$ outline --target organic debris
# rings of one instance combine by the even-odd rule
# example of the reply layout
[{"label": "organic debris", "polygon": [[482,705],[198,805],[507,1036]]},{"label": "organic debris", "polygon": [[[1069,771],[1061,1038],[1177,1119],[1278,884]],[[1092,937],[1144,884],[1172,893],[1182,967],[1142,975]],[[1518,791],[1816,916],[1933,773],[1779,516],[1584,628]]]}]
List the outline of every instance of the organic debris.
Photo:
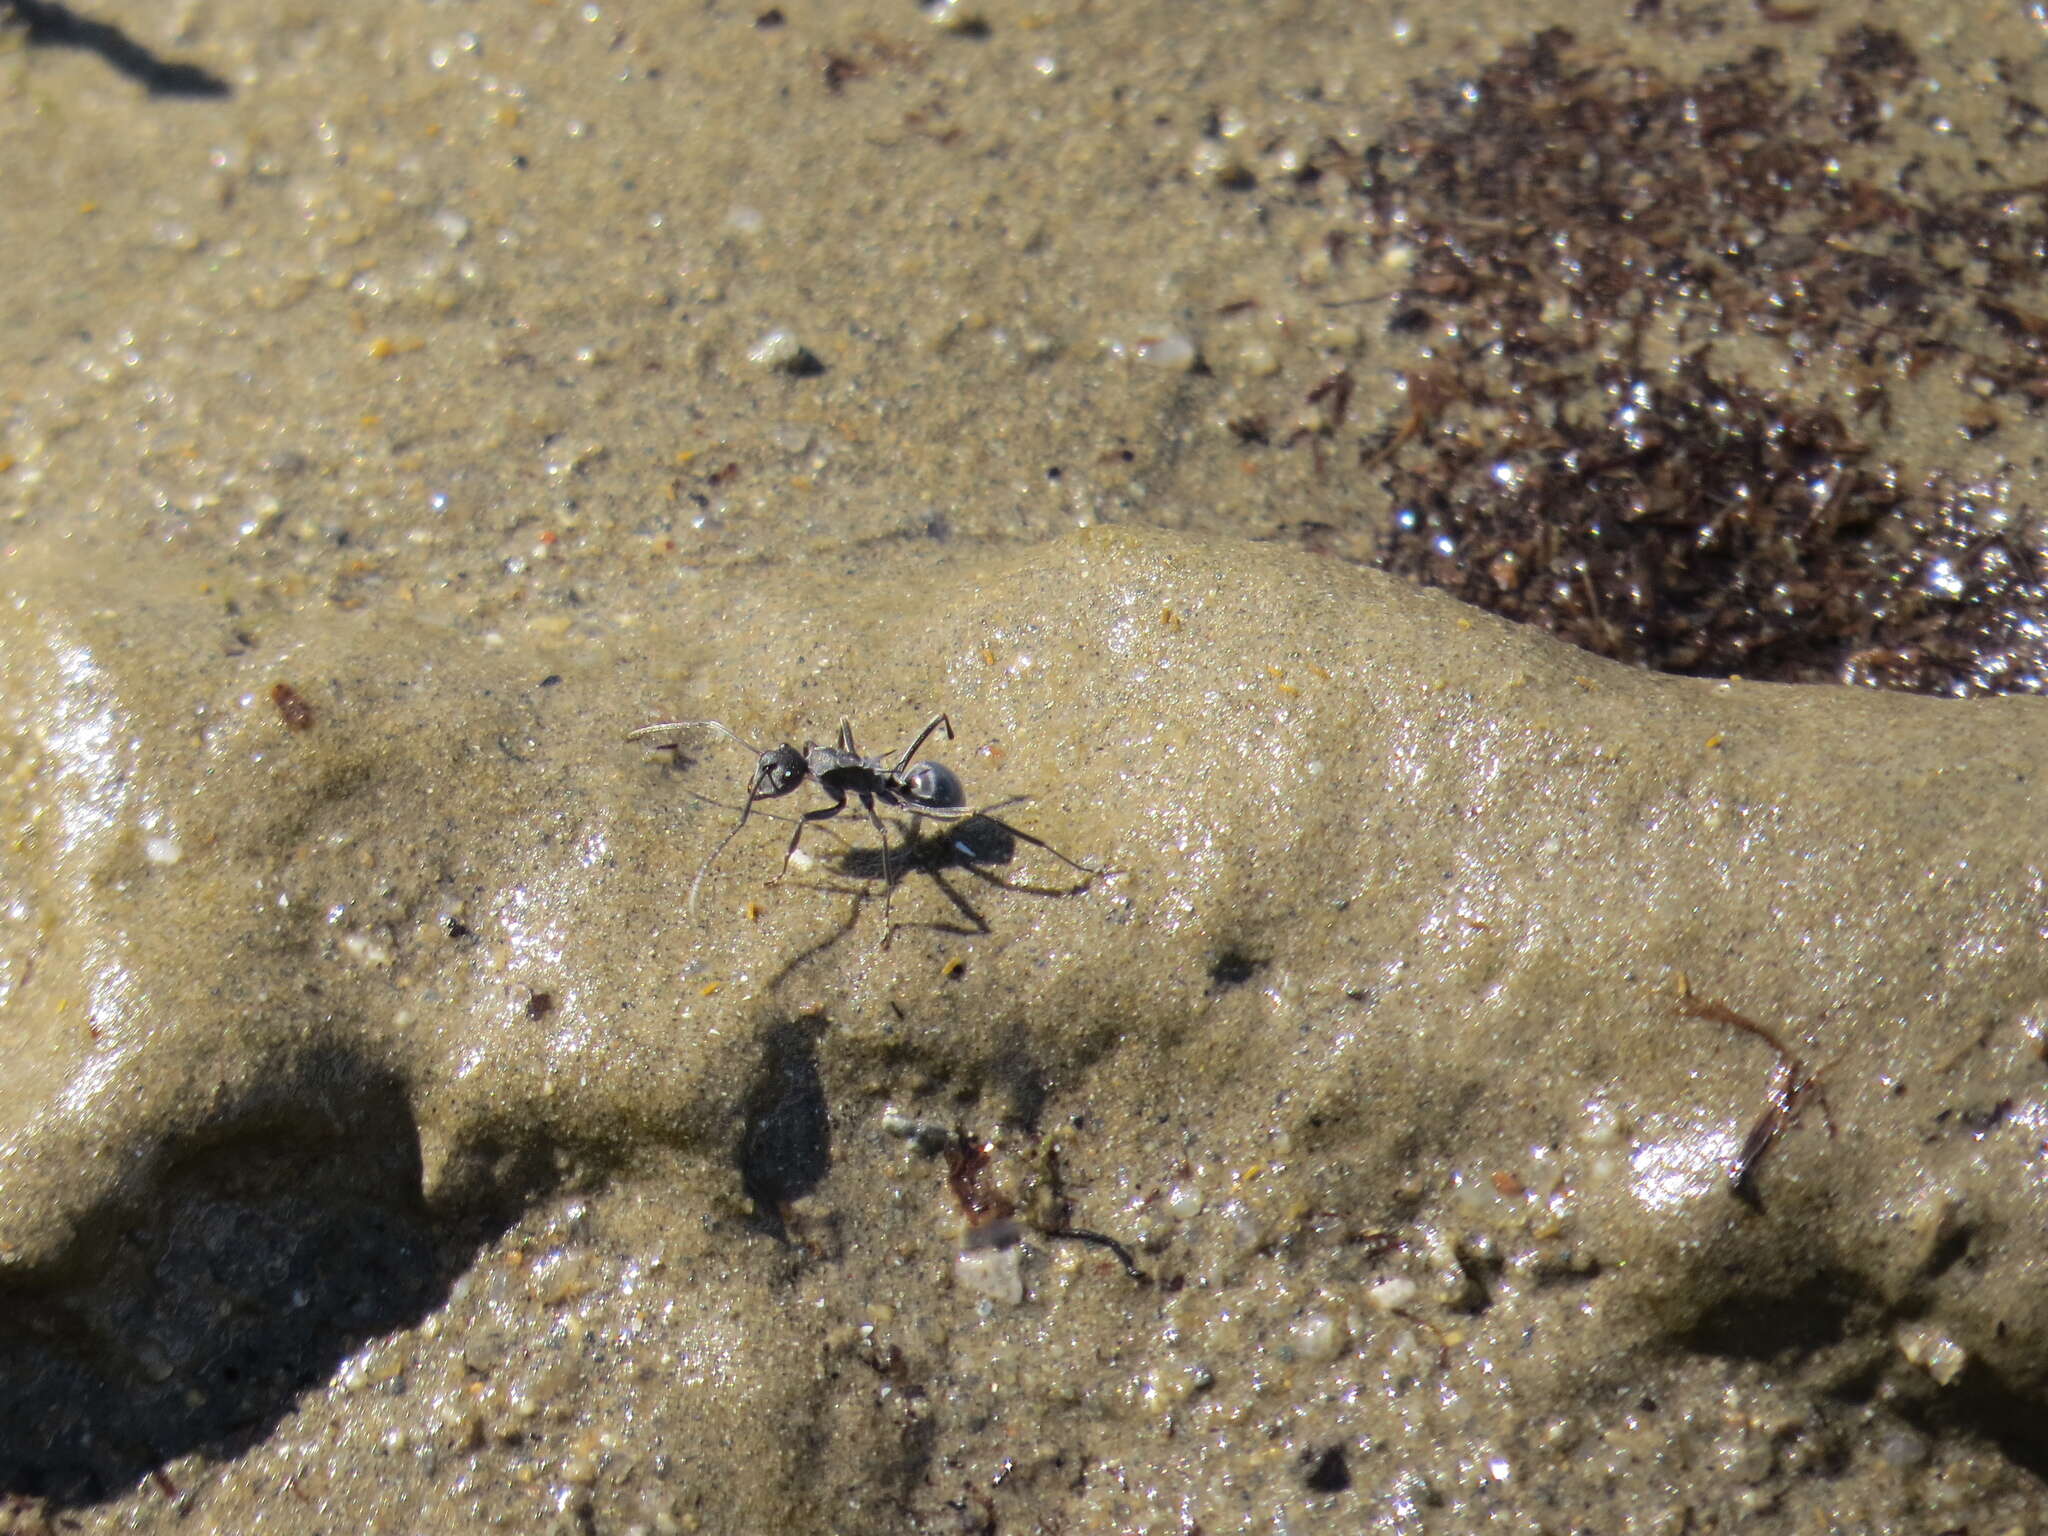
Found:
[{"label": "organic debris", "polygon": [[[1421,88],[1419,110],[1361,153],[1330,146],[1306,179],[1341,176],[1361,227],[1342,232],[1400,281],[1383,299],[1391,345],[1405,352],[1406,413],[1376,428],[1361,452],[1392,494],[1394,511],[1373,552],[1383,567],[1633,664],[1684,673],[1853,682],[1944,694],[2048,693],[2048,537],[2005,482],[1909,471],[1872,453],[1899,388],[1954,402],[1958,442],[2035,414],[2048,391],[2048,187],[1994,184],[1980,155],[1974,178],[1885,151],[1892,124],[1929,111],[1915,51],[1896,33],[1860,24],[1845,31],[1813,84],[1791,85],[1768,47],[1687,80],[1642,63],[1582,53],[1563,29],[1542,32],[1473,75]],[[2043,133],[2044,115],[2006,84],[2006,149]],[[1352,530],[1323,524],[1299,530],[1316,548],[1363,559]]]}]

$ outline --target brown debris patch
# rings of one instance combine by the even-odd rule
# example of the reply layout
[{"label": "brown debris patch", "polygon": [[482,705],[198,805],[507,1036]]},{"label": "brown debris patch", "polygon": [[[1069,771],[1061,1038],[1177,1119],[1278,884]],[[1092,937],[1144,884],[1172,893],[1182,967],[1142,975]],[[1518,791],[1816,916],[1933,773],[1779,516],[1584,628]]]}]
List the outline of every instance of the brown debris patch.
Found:
[{"label": "brown debris patch", "polygon": [[[1958,187],[1884,144],[1890,123],[1918,110],[1920,61],[1898,33],[1860,25],[1843,31],[1812,84],[1790,84],[1770,48],[1685,80],[1646,64],[1584,54],[1561,28],[1540,33],[1472,76],[1419,88],[1419,110],[1361,153],[1331,151],[1316,171],[1341,176],[1364,231],[1353,238],[1400,282],[1384,299],[1390,348],[1401,356],[1407,411],[1374,425],[1360,455],[1393,496],[1393,516],[1369,551],[1365,530],[1316,528],[1316,547],[1377,564],[1615,658],[1672,672],[1863,683],[1944,694],[2048,693],[2048,539],[2007,483],[1970,481],[1937,466],[1916,471],[1878,456],[1895,393],[1936,367],[1951,373],[1959,444],[2031,416],[2048,396],[2048,196],[2037,187]],[[2030,133],[2035,109],[2010,94],[2011,134]]]}]

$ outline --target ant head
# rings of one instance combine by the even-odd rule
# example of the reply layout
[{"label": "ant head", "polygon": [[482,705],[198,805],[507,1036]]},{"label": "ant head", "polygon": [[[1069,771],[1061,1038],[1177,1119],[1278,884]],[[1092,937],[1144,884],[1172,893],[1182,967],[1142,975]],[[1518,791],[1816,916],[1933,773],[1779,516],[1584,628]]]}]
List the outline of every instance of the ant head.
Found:
[{"label": "ant head", "polygon": [[950,769],[936,762],[926,761],[914,764],[901,776],[902,794],[912,804],[938,810],[955,810],[965,807],[965,789],[958,776]]},{"label": "ant head", "polygon": [[755,776],[749,795],[750,800],[783,796],[796,789],[807,778],[808,770],[803,754],[787,743],[759,755]]}]

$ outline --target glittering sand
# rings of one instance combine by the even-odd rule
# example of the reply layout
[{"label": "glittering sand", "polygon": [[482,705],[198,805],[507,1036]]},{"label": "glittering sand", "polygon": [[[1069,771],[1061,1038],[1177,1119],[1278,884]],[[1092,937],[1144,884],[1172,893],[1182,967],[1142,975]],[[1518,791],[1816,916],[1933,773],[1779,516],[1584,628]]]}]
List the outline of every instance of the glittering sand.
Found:
[{"label": "glittering sand", "polygon": [[[525,7],[319,13],[216,7],[148,46],[214,60],[226,98],[150,99],[96,55],[36,46],[6,59],[5,129],[47,200],[32,240],[8,228],[7,542],[0,546],[0,1013],[10,1068],[0,1096],[0,1525],[201,1530],[1153,1531],[1811,1528],[1998,1530],[2043,1521],[2042,1057],[2048,1026],[2042,706],[1651,677],[1336,561],[1229,537],[1364,494],[1301,455],[1246,473],[1226,399],[1370,342],[1291,285],[1331,280],[1249,218],[1200,118],[1275,81],[1361,104],[1489,42],[1450,16],[1419,38],[1384,14],[1095,18],[842,11],[648,17]],[[895,837],[890,920],[871,827],[841,816],[772,887],[788,824],[756,817],[684,902],[746,788],[747,755],[713,736],[666,755],[622,739],[651,718],[716,716],[763,745],[854,727],[878,751],[944,708],[959,736],[931,746],[1001,818]],[[1195,335],[1211,371],[1191,370],[1176,329],[1251,291],[1266,308],[1257,333]]]}]

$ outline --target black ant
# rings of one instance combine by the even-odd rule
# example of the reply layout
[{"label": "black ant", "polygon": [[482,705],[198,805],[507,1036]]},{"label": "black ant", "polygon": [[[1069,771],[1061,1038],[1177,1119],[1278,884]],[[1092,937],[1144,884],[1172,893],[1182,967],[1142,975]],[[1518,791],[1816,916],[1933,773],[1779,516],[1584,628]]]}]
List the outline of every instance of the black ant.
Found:
[{"label": "black ant", "polygon": [[[693,913],[702,881],[724,849],[745,825],[757,800],[783,797],[811,780],[830,797],[831,803],[798,816],[777,880],[785,873],[808,826],[835,817],[846,809],[849,796],[859,801],[880,837],[886,915],[893,885],[887,834],[875,805],[907,811],[911,816],[952,822],[973,815],[966,806],[964,788],[957,774],[937,761],[911,761],[936,731],[943,730],[948,741],[956,734],[943,712],[928,722],[911,743],[893,757],[861,755],[848,722],[842,721],[836,747],[807,741],[801,750],[787,742],[767,750],[756,748],[719,720],[657,722],[628,732],[628,741],[695,727],[709,727],[756,755],[757,761],[739,821],[714,849],[693,878],[687,903]],[[1055,856],[1090,873],[1098,873],[1048,848]],[[1014,834],[1045,847],[1026,834]]]}]

